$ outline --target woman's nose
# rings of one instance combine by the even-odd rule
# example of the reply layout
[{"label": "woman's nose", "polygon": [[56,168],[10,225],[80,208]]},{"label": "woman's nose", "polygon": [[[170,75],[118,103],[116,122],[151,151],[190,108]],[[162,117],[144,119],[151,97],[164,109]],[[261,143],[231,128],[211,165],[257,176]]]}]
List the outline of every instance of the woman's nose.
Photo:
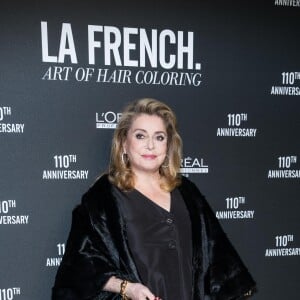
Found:
[{"label": "woman's nose", "polygon": [[147,148],[147,149],[151,150],[154,149],[154,143],[152,139],[153,138],[148,138],[147,141],[147,146],[146,144]]}]

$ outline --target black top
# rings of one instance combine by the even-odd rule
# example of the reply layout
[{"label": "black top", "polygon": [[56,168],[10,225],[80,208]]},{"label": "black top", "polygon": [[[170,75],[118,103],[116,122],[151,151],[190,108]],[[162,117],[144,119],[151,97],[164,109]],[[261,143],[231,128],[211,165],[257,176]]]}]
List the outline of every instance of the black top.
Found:
[{"label": "black top", "polygon": [[140,276],[143,282],[150,290],[154,295],[166,300],[176,300],[174,299],[188,300],[192,299],[192,241],[191,224],[188,212],[183,199],[178,189],[171,192],[171,207],[169,212],[155,203],[137,190],[133,190],[129,192],[122,192],[114,187],[114,192],[120,200],[122,211],[126,220],[128,243]]}]

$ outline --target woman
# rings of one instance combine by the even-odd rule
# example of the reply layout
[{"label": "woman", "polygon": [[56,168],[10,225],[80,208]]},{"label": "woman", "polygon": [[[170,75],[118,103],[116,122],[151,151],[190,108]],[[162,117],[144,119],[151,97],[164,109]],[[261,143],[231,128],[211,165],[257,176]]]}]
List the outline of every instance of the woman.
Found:
[{"label": "woman", "polygon": [[182,143],[176,128],[176,118],[168,106],[154,99],[142,99],[129,105],[123,113],[113,137],[109,174],[101,176],[83,197],[82,202],[73,212],[72,225],[64,257],[58,271],[52,295],[52,300],[69,299],[127,299],[138,300],[147,299],[180,300],[213,299],[217,300],[244,299],[254,291],[255,283],[227,238],[206,201],[194,184],[179,175]]}]

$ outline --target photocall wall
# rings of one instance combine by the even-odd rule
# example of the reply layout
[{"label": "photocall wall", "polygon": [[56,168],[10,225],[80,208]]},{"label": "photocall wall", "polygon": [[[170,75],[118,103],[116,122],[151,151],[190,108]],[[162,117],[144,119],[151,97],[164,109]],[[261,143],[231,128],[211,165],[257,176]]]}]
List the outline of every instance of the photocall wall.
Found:
[{"label": "photocall wall", "polygon": [[64,253],[66,240],[70,229],[72,209],[80,202],[81,196],[107,168],[113,131],[125,105],[133,100],[144,97],[153,97],[165,102],[173,108],[178,118],[180,132],[185,145],[180,173],[194,181],[210,203],[222,225],[258,284],[258,293],[252,298],[258,300],[297,299],[299,292],[299,262],[300,248],[299,205],[300,151],[299,133],[300,93],[300,48],[299,35],[300,1],[200,1],[13,1],[1,4],[0,97],[0,300],[32,300],[49,299],[56,272]]}]

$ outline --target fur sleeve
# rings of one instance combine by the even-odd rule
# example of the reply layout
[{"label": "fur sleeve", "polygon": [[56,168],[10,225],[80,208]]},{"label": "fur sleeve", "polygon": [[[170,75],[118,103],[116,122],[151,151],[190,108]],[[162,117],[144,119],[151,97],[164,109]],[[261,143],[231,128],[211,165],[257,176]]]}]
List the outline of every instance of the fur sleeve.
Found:
[{"label": "fur sleeve", "polygon": [[224,232],[219,222],[205,199],[204,200],[204,206],[207,232],[208,244],[208,250],[209,266],[206,281],[206,283],[209,287],[211,299],[216,300],[229,300],[246,299],[245,294],[250,292],[251,295],[255,289],[255,283],[252,277],[243,263],[240,257]]},{"label": "fur sleeve", "polygon": [[203,298],[209,300],[230,300],[247,299],[246,293],[255,291],[255,283],[252,277],[243,263],[240,257],[224,232],[219,222],[210,206],[195,184],[183,177],[182,182],[181,190],[185,198],[188,199],[187,203],[190,207],[191,219],[195,221],[197,218],[201,218],[201,226],[199,221],[195,223],[195,233],[193,239],[194,244],[202,246],[195,247],[196,263],[196,272],[201,273],[196,276],[196,285],[199,295],[197,299]]},{"label": "fur sleeve", "polygon": [[91,221],[90,216],[85,206],[82,204],[73,210],[71,229],[66,246],[66,250],[62,261],[57,273],[54,286],[52,290],[52,300],[65,300],[104,299],[119,299],[117,294],[102,291],[103,287],[109,278],[114,275],[121,278],[126,278],[126,274],[120,274],[118,262],[118,254],[111,240],[108,227],[103,217],[101,221],[101,224],[97,226],[97,232]]}]

